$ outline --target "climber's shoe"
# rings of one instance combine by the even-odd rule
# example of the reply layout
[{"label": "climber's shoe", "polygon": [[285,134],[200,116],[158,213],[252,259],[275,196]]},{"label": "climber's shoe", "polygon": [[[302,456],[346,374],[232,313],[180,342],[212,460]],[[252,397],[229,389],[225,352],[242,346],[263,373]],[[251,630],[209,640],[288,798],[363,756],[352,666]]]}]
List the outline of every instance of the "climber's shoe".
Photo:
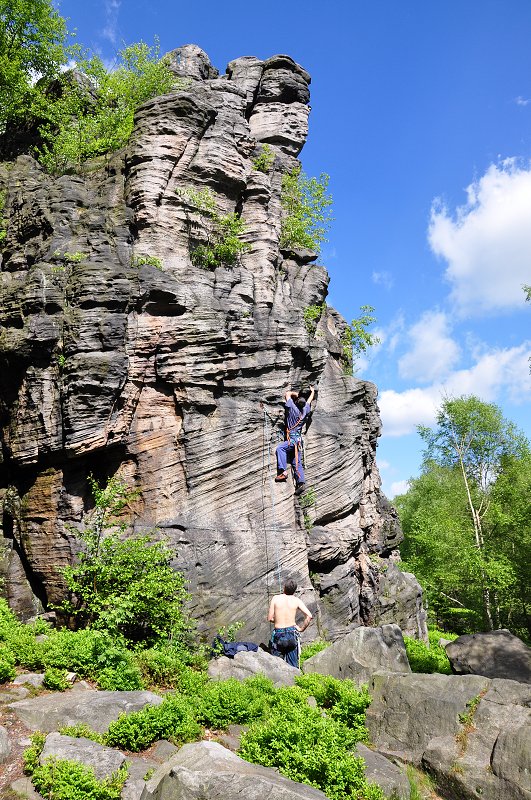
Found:
[{"label": "climber's shoe", "polygon": [[274,478],[275,482],[285,482],[287,479],[287,474],[285,473],[280,473]]},{"label": "climber's shoe", "polygon": [[295,495],[298,496],[302,494],[305,490],[305,483],[298,483],[295,489]]}]

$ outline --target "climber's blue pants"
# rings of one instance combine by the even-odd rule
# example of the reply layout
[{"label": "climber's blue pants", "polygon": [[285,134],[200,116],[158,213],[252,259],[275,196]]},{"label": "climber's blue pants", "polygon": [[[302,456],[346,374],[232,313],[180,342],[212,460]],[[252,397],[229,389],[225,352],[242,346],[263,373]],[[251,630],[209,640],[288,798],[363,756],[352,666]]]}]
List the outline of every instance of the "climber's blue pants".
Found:
[{"label": "climber's blue pants", "polygon": [[271,654],[282,658],[292,667],[298,668],[299,664],[299,635],[294,625],[287,628],[275,628],[272,633],[271,638]]},{"label": "climber's blue pants", "polygon": [[305,481],[304,469],[302,463],[302,453],[300,443],[298,447],[298,465],[294,464],[295,456],[295,445],[289,443],[289,441],[285,441],[276,447],[277,468],[279,472],[283,472],[287,470],[287,464],[290,463],[292,468],[294,481],[298,484],[306,482]]}]

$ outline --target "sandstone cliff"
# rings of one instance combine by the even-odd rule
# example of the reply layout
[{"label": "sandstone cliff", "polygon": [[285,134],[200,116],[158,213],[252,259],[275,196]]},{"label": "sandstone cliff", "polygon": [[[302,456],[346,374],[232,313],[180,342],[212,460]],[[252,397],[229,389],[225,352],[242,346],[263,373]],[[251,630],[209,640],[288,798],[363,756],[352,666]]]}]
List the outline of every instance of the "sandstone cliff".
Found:
[{"label": "sandstone cliff", "polygon": [[[188,46],[172,52],[173,71],[188,78],[188,88],[147,102],[137,112],[134,135],[126,149],[87,165],[83,174],[51,178],[29,154],[0,166],[0,189],[6,192],[4,216],[8,224],[0,271],[0,412],[1,432],[0,497],[3,506],[4,590],[14,608],[24,617],[58,600],[62,591],[61,569],[71,560],[77,544],[71,528],[81,525],[91,503],[87,474],[103,478],[115,474],[141,491],[129,518],[136,531],[156,528],[175,550],[175,566],[187,573],[195,612],[206,632],[240,618],[247,622],[243,635],[265,637],[267,596],[278,588],[278,571],[298,577],[304,599],[318,615],[319,632],[334,638],[360,624],[398,622],[406,632],[422,632],[421,591],[414,578],[398,571],[392,557],[402,535],[394,512],[381,493],[374,451],[380,428],[375,385],[342,374],[340,338],[346,322],[328,307],[311,335],[303,322],[304,308],[325,300],[329,276],[310,253],[279,250],[281,174],[294,166],[307,134],[310,75],[287,56],[235,59],[220,77],[199,48]],[[245,219],[249,248],[237,266],[209,271],[191,265],[190,236],[201,239],[201,223],[175,190],[210,187],[223,214],[237,210]],[[302,384],[318,383],[316,411],[306,439],[307,484],[315,490],[315,503],[304,510],[291,485],[273,485],[275,446],[282,437],[282,392]],[[275,153],[275,165],[266,175],[253,169],[253,161],[266,141]],[[145,255],[157,257],[163,266],[135,265]]]}]

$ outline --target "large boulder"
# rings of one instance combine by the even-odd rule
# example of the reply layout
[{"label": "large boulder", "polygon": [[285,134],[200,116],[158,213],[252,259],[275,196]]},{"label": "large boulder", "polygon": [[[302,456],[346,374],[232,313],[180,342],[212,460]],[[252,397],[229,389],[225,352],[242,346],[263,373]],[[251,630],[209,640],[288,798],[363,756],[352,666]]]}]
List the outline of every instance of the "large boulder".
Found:
[{"label": "large boulder", "polygon": [[300,670],[290,666],[282,658],[271,655],[260,648],[257,652],[244,651],[239,653],[232,659],[222,656],[210,662],[208,669],[209,678],[221,680],[232,678],[243,680],[258,674],[262,674],[271,679],[276,687],[294,685],[296,676],[301,674]]},{"label": "large boulder", "polygon": [[391,797],[395,800],[410,800],[410,786],[409,781],[403,770],[384,756],[377,752],[360,743],[356,747],[354,753],[355,755],[364,759],[366,767],[365,774],[368,782],[378,784],[384,792],[386,797]]},{"label": "large boulder", "polygon": [[507,630],[502,629],[486,633],[478,633],[461,636],[448,644],[445,648],[453,670],[457,674],[473,674],[482,675],[493,678],[503,678],[531,684],[531,649],[520,639]]},{"label": "large boulder", "polygon": [[270,800],[326,800],[325,794],[312,787],[292,781],[279,775],[274,769],[248,763],[218,743],[204,742],[184,745],[175,756],[159,767],[146,785],[140,800],[201,800],[206,797],[210,800],[239,800],[243,795],[248,800],[262,800],[266,797]]},{"label": "large boulder", "polygon": [[97,779],[102,780],[110,776],[120,768],[126,761],[125,756],[119,751],[82,737],[78,738],[66,736],[53,732],[48,735],[39,759],[41,764],[51,759],[73,761],[92,768]]},{"label": "large boulder", "polygon": [[419,765],[431,773],[444,796],[450,800],[469,800],[480,797],[484,800],[531,800],[531,689],[526,685],[512,681],[475,676],[415,675],[381,675],[374,676],[370,686],[373,701],[368,711],[367,722],[373,744],[383,754]]},{"label": "large boulder", "polygon": [[148,704],[157,705],[163,701],[160,696],[148,691],[107,691],[87,690],[82,692],[55,693],[11,703],[9,707],[25,725],[31,729],[46,732],[55,731],[64,726],[86,724],[93,730],[101,733],[107,730],[111,722],[115,720],[122,714],[140,710]]},{"label": "large boulder", "polygon": [[304,672],[327,674],[340,679],[350,678],[360,682],[367,682],[375,672],[382,670],[388,672],[411,673],[401,629],[396,625],[389,624],[376,628],[360,627],[334,643],[329,647],[304,661]]}]

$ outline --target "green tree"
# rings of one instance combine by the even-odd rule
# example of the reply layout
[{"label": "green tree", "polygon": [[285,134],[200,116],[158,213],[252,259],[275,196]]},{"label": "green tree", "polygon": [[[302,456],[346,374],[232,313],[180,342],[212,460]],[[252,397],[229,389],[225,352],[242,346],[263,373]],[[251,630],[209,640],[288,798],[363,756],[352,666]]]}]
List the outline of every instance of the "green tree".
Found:
[{"label": "green tree", "polygon": [[119,515],[134,495],[116,478],[111,478],[103,488],[91,479],[95,506],[79,536],[82,548],[74,565],[65,569],[64,574],[70,596],[61,607],[80,627],[89,626],[132,641],[142,641],[148,645],[169,637],[178,645],[186,646],[192,627],[184,608],[188,597],[182,575],[172,568],[171,563],[174,554],[164,542],[155,540],[153,534],[126,536],[126,523],[120,522]]},{"label": "green tree", "polygon": [[42,92],[33,99],[33,113],[43,121],[39,131],[44,142],[38,153],[40,162],[51,174],[60,174],[72,169],[79,171],[84,160],[119,149],[127,143],[133,130],[135,111],[142,102],[155,96],[165,94],[184,85],[183,81],[175,78],[165,57],[160,58],[158,43],[153,46],[140,42],[128,46],[119,51],[114,68],[109,71],[98,56],[77,56],[78,73],[66,72],[59,78],[60,87],[53,98]]},{"label": "green tree", "polygon": [[436,427],[432,429],[420,426],[418,430],[426,446],[424,454],[424,469],[433,463],[454,471],[459,475],[466,502],[467,513],[472,524],[473,541],[477,556],[484,618],[488,629],[494,628],[492,601],[494,594],[503,590],[510,578],[507,570],[492,545],[490,528],[484,521],[490,506],[493,488],[502,472],[504,462],[509,457],[521,458],[529,448],[525,438],[514,424],[505,419],[497,405],[485,403],[475,396],[463,396],[458,398],[444,400],[436,418]]},{"label": "green tree", "polygon": [[0,0],[0,133],[4,130],[7,120],[26,114],[31,97],[34,93],[33,85],[38,77],[51,78],[58,74],[60,68],[67,60],[66,42],[67,32],[65,21],[53,7],[51,0]]},{"label": "green tree", "polygon": [[331,212],[332,198],[327,192],[329,176],[323,173],[319,178],[305,176],[299,166],[282,176],[281,202],[283,213],[280,242],[280,247],[285,249],[300,248],[307,248],[319,252],[321,244],[326,240],[325,236],[332,220]]},{"label": "green tree", "polygon": [[380,339],[375,335],[368,331],[368,327],[374,323],[376,319],[372,314],[374,307],[365,305],[360,308],[361,313],[360,317],[353,319],[350,325],[347,325],[341,337],[340,343],[342,350],[342,355],[341,360],[345,374],[352,375],[354,372],[354,367],[357,360],[368,348],[379,343]]}]

